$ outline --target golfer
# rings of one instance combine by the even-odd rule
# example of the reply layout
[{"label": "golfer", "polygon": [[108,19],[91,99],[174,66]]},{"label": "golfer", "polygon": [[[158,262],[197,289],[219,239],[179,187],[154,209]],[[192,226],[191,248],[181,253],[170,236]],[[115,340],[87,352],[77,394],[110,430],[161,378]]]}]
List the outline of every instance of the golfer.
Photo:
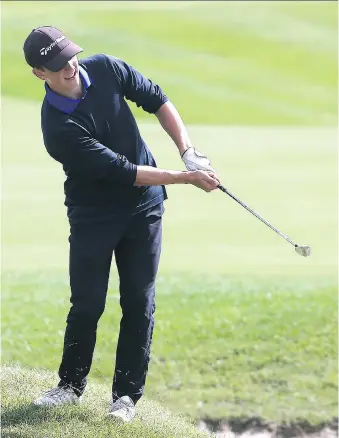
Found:
[{"label": "golfer", "polygon": [[[143,394],[148,368],[154,323],[155,301],[155,284],[161,248],[163,203],[167,198],[165,184],[191,184],[207,192],[215,190],[220,182],[208,159],[193,148],[178,112],[159,86],[122,60],[106,54],[98,54],[78,61],[77,55],[84,50],[71,41],[59,30],[53,27],[45,26],[32,30],[24,44],[24,55],[35,76],[44,82],[46,94],[42,104],[41,123],[45,147],[50,156],[62,164],[66,177],[64,188],[68,219],[70,224],[70,246],[69,269],[71,296],[71,307],[68,315],[58,385],[33,402],[37,405],[50,406],[79,402],[85,389],[95,346],[98,321],[104,311],[111,263],[114,254],[119,277],[120,301],[122,313],[112,388],[112,405],[108,414],[126,422],[130,421],[136,414],[135,405]],[[152,154],[142,138],[134,117],[125,99],[130,100],[147,112],[155,115],[163,128],[174,141],[188,171],[164,170],[157,168]]]}]

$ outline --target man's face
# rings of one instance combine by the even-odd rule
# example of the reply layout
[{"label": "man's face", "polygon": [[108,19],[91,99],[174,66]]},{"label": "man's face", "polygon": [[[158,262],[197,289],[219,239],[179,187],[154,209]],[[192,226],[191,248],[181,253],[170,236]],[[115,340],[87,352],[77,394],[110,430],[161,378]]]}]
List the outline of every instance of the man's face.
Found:
[{"label": "man's face", "polygon": [[33,71],[34,74],[41,79],[46,81],[47,83],[53,90],[62,94],[65,93],[70,93],[74,90],[78,89],[80,85],[79,66],[77,56],[74,56],[62,69],[57,72],[53,72],[45,68],[42,70],[34,68]]}]

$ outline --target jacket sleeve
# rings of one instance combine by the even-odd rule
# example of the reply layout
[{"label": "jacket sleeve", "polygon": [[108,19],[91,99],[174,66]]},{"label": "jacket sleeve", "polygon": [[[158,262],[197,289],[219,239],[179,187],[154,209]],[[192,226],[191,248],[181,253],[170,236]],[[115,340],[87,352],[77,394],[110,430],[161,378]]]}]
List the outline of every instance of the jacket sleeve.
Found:
[{"label": "jacket sleeve", "polygon": [[138,107],[142,107],[143,110],[154,115],[163,104],[169,100],[160,87],[124,61],[118,58],[106,54],[109,66],[118,79],[124,95],[127,99],[134,102]]},{"label": "jacket sleeve", "polygon": [[128,185],[133,185],[136,178],[137,166],[129,162],[123,155],[117,154],[99,142],[89,134],[86,129],[81,126],[74,121],[68,120],[62,128],[58,132],[54,134],[52,140],[45,142],[47,150],[53,158],[63,164],[64,170],[68,176],[86,179],[104,179]]}]

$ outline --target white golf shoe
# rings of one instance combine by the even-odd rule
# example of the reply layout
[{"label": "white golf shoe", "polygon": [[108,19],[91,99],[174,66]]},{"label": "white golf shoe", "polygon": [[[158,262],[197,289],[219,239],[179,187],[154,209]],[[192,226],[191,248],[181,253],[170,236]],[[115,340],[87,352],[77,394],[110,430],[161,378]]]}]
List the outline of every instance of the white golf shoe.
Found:
[{"label": "white golf shoe", "polygon": [[70,387],[56,387],[46,392],[39,398],[33,401],[33,404],[37,406],[59,406],[67,404],[77,404],[81,402],[81,395],[79,398]]},{"label": "white golf shoe", "polygon": [[136,413],[136,409],[133,400],[128,396],[123,396],[113,403],[107,416],[117,420],[124,423],[128,423],[135,417]]}]

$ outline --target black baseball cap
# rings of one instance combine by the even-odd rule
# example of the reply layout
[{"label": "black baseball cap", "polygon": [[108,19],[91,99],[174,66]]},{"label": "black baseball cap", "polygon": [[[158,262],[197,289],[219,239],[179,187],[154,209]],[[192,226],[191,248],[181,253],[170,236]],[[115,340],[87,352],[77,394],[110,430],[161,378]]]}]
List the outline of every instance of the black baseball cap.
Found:
[{"label": "black baseball cap", "polygon": [[43,26],[32,30],[32,31],[25,41],[23,49],[26,61],[31,67],[44,67],[51,71],[56,72],[62,69],[71,58],[84,50],[70,40],[57,28],[50,26]]}]

